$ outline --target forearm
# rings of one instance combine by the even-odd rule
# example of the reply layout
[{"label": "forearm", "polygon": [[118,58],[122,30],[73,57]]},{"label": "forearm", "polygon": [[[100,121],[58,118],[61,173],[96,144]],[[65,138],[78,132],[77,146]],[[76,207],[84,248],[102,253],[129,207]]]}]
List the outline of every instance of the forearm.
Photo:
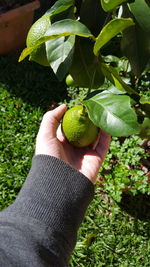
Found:
[{"label": "forearm", "polygon": [[[32,167],[23,187],[13,205],[9,207],[1,214],[0,225],[0,235],[8,235],[7,240],[10,236],[4,232],[9,230],[1,225],[10,223],[8,227],[10,232],[13,227],[16,232],[18,245],[19,247],[22,245],[21,240],[27,240],[27,243],[23,241],[23,246],[27,246],[24,251],[24,258],[28,258],[28,254],[29,252],[32,261],[32,257],[37,259],[36,266],[45,266],[48,264],[51,266],[67,266],[70,255],[75,245],[77,231],[83,219],[86,210],[93,197],[94,191],[94,186],[86,177],[64,162],[56,158],[44,155],[39,155],[34,157]],[[35,266],[35,265],[31,263],[27,266]],[[7,253],[7,248],[3,251]]]}]

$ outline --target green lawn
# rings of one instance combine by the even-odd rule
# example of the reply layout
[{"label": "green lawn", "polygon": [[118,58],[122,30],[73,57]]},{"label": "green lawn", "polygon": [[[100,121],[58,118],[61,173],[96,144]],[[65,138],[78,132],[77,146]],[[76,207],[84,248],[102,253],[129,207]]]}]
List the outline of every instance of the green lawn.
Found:
[{"label": "green lawn", "polygon": [[[129,172],[137,179],[137,183],[140,188],[140,176],[145,181],[145,185],[141,187],[141,191],[148,192],[149,188],[146,182],[144,172],[136,168],[127,172],[126,166],[137,164],[141,157],[147,157],[139,146],[140,139],[133,137],[121,144],[118,140],[114,138],[111,144],[111,148],[101,172],[103,177],[107,177],[107,185],[105,181],[102,187],[100,184],[100,178],[97,183],[95,196],[93,201],[87,211],[86,216],[78,234],[78,241],[70,263],[70,267],[87,267],[99,267],[103,266],[110,267],[143,267],[150,266],[150,200],[149,196],[140,194],[135,196],[124,194],[119,206],[110,195],[117,199],[121,181],[119,177],[127,178]],[[64,82],[59,83],[49,68],[44,68],[36,64],[26,61],[22,63],[17,63],[17,55],[6,57],[0,57],[0,109],[1,113],[0,124],[1,141],[0,146],[0,208],[1,210],[13,202],[21,187],[30,169],[32,157],[34,152],[35,139],[43,113],[53,105],[60,103],[65,102],[71,105],[78,101],[76,94],[73,90],[67,91]],[[118,172],[118,183],[112,184],[112,172],[114,176]],[[120,159],[119,164],[114,162],[118,158]],[[79,97],[83,96],[82,90]]]}]

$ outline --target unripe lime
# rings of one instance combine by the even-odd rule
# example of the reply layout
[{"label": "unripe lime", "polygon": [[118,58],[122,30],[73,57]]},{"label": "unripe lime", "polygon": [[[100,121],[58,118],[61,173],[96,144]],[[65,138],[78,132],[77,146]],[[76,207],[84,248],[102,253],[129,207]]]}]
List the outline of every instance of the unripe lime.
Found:
[{"label": "unripe lime", "polygon": [[93,143],[96,139],[98,135],[99,130],[97,126],[96,127],[90,119],[89,120],[88,114],[86,110],[86,107],[82,105],[77,105],[67,111],[64,116],[62,122],[62,130],[65,136],[69,143],[76,147],[85,147]]},{"label": "unripe lime", "polygon": [[[48,15],[44,15],[33,24],[30,29],[28,33],[26,41],[27,47],[31,47],[35,45],[36,45],[37,41],[42,37],[43,37],[47,30],[51,24],[50,19]],[[34,50],[30,55],[29,60],[34,61],[40,64],[41,65],[45,66],[49,66],[49,65],[46,54],[45,43],[43,43]]]},{"label": "unripe lime", "polygon": [[75,83],[71,75],[69,75],[71,74],[67,75],[66,80],[66,85],[69,86],[75,86]]}]

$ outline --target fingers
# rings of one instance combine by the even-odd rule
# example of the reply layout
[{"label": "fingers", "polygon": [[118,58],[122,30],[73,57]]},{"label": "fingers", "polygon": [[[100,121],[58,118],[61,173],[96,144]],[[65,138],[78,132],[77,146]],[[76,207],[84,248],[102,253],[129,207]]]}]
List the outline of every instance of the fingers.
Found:
[{"label": "fingers", "polygon": [[61,125],[59,125],[57,131],[57,137],[59,140],[59,141],[64,143],[66,140],[65,136],[63,134],[61,129]]},{"label": "fingers", "polygon": [[103,161],[109,149],[111,138],[111,136],[106,133],[105,132],[101,130],[99,136],[99,141],[95,150],[96,150],[97,154],[98,153],[102,160]]},{"label": "fingers", "polygon": [[43,135],[46,137],[47,136],[50,138],[48,139],[56,137],[56,132],[62,118],[67,109],[67,106],[64,104],[63,104],[51,111],[48,111],[43,117],[39,131],[39,134],[40,136]]},{"label": "fingers", "polygon": [[90,147],[92,150],[95,150],[99,142],[100,136],[100,131],[99,133],[96,140],[95,139],[94,143],[91,144]]}]

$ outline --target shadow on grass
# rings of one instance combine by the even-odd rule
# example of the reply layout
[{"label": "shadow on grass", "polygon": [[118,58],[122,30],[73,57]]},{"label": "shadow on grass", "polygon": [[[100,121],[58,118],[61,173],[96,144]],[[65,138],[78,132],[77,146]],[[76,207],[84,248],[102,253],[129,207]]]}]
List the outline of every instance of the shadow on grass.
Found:
[{"label": "shadow on grass", "polygon": [[34,62],[29,62],[27,59],[22,62],[18,63],[19,53],[18,51],[16,54],[4,56],[0,56],[0,85],[8,90],[11,94],[16,96],[22,98],[22,100],[31,104],[37,107],[41,107],[44,111],[48,109],[52,105],[59,102],[63,102],[64,99],[67,98],[66,86],[64,80],[63,82],[59,82],[50,67],[44,67],[39,65]]},{"label": "shadow on grass", "polygon": [[122,199],[120,203],[117,204],[123,209],[121,210],[123,210],[133,217],[134,217],[143,221],[150,221],[150,195],[140,193],[134,196],[126,192],[125,191],[122,195]]}]

